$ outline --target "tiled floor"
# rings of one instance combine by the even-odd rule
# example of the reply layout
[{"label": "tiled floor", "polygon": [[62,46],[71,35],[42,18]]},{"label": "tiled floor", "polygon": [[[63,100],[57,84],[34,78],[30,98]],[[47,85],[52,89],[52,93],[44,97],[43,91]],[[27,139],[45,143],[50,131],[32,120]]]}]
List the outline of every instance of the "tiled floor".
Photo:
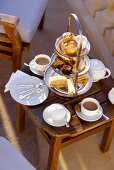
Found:
[{"label": "tiled floor", "polygon": [[[39,162],[40,155],[43,157],[42,161],[45,162],[46,158],[45,149],[44,152],[40,152],[37,141],[36,131],[34,126],[28,117],[26,119],[26,130],[20,134],[16,132],[15,125],[15,103],[8,92],[4,94],[4,86],[8,80],[11,74],[11,64],[4,60],[0,59],[0,93],[1,91],[0,98],[0,135],[5,137],[9,140],[18,148],[20,148],[21,151],[30,162],[36,167],[41,170],[45,170],[45,166]],[[99,148],[100,139],[102,134],[99,133],[81,141],[67,147],[62,151],[60,155],[60,159],[58,167],[58,170],[113,170],[114,168],[113,156],[114,152],[114,139],[109,152],[102,154]],[[54,48],[54,44],[57,37],[59,37],[62,33],[66,31],[67,17],[69,13],[73,12],[66,2],[65,0],[49,0],[46,15],[44,29],[41,31],[37,31],[37,32],[32,42],[31,46],[30,51],[23,54],[23,61],[28,63],[33,59],[35,55],[42,53],[47,54],[51,56],[53,52]],[[97,55],[91,46],[91,50],[89,54],[95,58],[97,57]],[[77,32],[75,23],[73,23],[71,28],[74,33]],[[86,33],[83,27],[84,35]],[[41,138],[40,136],[40,140],[44,140]],[[40,149],[42,149],[41,146],[40,144]],[[42,146],[43,148],[43,141]]]}]

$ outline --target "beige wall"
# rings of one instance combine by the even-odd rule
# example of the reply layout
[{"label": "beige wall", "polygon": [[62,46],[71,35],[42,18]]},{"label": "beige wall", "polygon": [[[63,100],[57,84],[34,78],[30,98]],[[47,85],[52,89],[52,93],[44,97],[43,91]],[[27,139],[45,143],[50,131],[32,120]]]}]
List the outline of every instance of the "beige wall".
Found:
[{"label": "beige wall", "polygon": [[76,14],[78,15],[81,20],[88,35],[88,39],[91,41],[94,48],[98,55],[98,59],[99,57],[111,71],[112,72],[112,76],[114,79],[114,69],[113,65],[114,61],[114,0],[73,0],[67,0],[68,3]]}]

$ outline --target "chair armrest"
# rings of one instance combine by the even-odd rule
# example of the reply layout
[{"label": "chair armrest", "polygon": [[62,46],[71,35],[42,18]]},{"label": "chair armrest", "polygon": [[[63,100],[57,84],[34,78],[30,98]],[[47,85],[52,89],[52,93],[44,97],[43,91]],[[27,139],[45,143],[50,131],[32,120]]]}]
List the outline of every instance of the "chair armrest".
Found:
[{"label": "chair armrest", "polygon": [[20,19],[16,16],[14,16],[6,14],[0,13],[0,25],[7,26],[12,28],[16,28],[17,25]]}]

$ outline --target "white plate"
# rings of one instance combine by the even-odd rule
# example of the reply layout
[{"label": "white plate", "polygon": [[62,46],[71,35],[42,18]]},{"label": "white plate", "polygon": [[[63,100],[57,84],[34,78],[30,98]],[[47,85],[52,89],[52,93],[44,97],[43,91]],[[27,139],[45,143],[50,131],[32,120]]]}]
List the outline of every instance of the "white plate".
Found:
[{"label": "white plate", "polygon": [[76,114],[83,120],[91,122],[99,120],[102,116],[103,114],[103,110],[101,106],[100,105],[101,114],[97,114],[94,116],[88,116],[81,112],[77,112],[76,110]]},{"label": "white plate", "polygon": [[[60,90],[49,86],[49,81],[51,76],[58,76],[59,74],[53,70],[53,69],[50,65],[46,70],[44,74],[44,80],[47,86],[48,86],[50,90],[61,96],[68,97],[74,97],[77,95],[71,96],[69,96],[67,91]],[[78,95],[84,94],[85,93],[91,88],[92,84],[92,79],[89,73],[90,72],[87,72],[88,76],[89,77],[87,82],[85,86],[83,88],[81,83],[78,84],[79,88],[77,94]]]},{"label": "white plate", "polygon": [[[60,48],[59,45],[60,41],[62,38],[62,36],[58,38],[55,43],[55,47],[58,52],[63,55],[63,53]],[[89,53],[90,49],[90,45],[89,41],[87,41],[85,50],[81,53],[81,56],[87,55]],[[69,57],[66,53],[64,56],[69,58],[70,56]]]},{"label": "white plate", "polygon": [[[49,107],[46,107],[43,113],[43,117],[46,122],[50,125],[52,126],[59,127],[64,126],[66,124],[66,120],[64,119],[58,121],[54,120],[53,120],[52,116],[52,112],[50,112]],[[62,105],[64,110],[65,108],[67,111],[67,122],[69,122],[71,118],[70,112],[69,111],[66,107]],[[54,115],[54,112],[53,113]]]},{"label": "white plate", "polygon": [[44,76],[44,72],[37,70],[33,68],[31,68],[31,67],[34,67],[34,61],[32,61],[34,60],[30,61],[29,65],[32,66],[30,67],[31,72],[32,72],[37,75]]},{"label": "white plate", "polygon": [[19,103],[22,103],[20,104],[31,106],[39,104],[46,100],[47,96],[48,98],[49,90],[47,86],[44,90],[45,91],[37,92],[33,93],[30,97],[31,98],[26,99],[28,98],[23,99],[23,100],[19,98],[19,93],[24,90],[26,89],[24,88],[18,88],[18,85],[21,84],[29,84],[33,85],[38,84],[42,82],[42,80],[36,77],[30,76],[31,77],[27,77],[29,76],[25,77],[22,79],[18,79],[13,83],[11,88],[10,89],[10,93],[13,99]]}]

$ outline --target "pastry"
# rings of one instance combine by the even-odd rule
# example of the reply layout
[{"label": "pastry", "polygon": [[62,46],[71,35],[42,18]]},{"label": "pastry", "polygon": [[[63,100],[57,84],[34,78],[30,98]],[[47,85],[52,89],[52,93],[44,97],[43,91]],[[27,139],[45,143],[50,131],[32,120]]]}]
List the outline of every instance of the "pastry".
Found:
[{"label": "pastry", "polygon": [[52,64],[53,69],[54,68],[59,68],[57,69],[61,68],[65,63],[66,65],[66,62],[58,56],[57,56],[55,60]]},{"label": "pastry", "polygon": [[69,65],[63,65],[60,70],[61,70],[62,73],[66,75],[70,75],[72,72],[72,67]]},{"label": "pastry", "polygon": [[58,56],[57,56],[55,60],[52,64],[52,67],[56,69],[56,68],[60,70],[63,74],[70,75],[72,73],[72,69],[73,67],[72,66],[68,64],[68,62],[63,60],[63,59]]},{"label": "pastry", "polygon": [[75,42],[76,41],[70,41],[70,43],[69,41],[65,47],[65,50],[64,50],[67,55],[75,55],[77,51],[77,46]]},{"label": "pastry", "polygon": [[[68,75],[72,74],[76,74],[76,70],[77,60],[76,56],[75,58],[67,58],[61,55],[55,50],[55,52],[57,56],[55,60],[52,64],[52,67],[56,69],[56,68],[60,70],[63,74]],[[83,71],[86,65],[86,60],[82,58],[79,64],[79,68],[78,72],[79,72]]]},{"label": "pastry", "polygon": [[67,33],[63,33],[62,37],[63,43],[66,43],[70,41],[76,41],[76,38],[73,33],[69,32],[65,32]]},{"label": "pastry", "polygon": [[64,59],[64,63],[65,62],[73,67],[75,63],[74,59],[73,58],[69,58],[65,57],[62,55],[56,50],[54,50],[56,55],[59,56],[63,61]]},{"label": "pastry", "polygon": [[84,75],[78,77],[78,82],[80,82],[80,83],[88,80],[88,74],[84,74]]},{"label": "pastry", "polygon": [[74,34],[70,32],[67,32],[62,35],[62,39],[60,40],[59,45],[60,48],[64,55],[65,54],[72,56],[76,54],[78,49],[78,45]]},{"label": "pastry", "polygon": [[54,87],[58,89],[65,88],[63,89],[67,89],[68,88],[67,83],[67,78],[63,76],[53,76],[55,77],[50,77],[49,84],[50,87]]}]

